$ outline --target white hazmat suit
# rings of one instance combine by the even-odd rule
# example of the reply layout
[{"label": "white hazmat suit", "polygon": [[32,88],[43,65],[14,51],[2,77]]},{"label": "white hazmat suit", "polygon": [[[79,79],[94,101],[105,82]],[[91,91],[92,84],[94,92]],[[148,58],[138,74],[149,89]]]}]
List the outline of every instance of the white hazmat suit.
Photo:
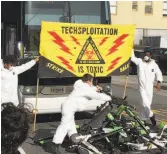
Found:
[{"label": "white hazmat suit", "polygon": [[152,117],[153,116],[153,112],[151,111],[151,107],[153,95],[153,86],[155,78],[156,75],[157,82],[158,81],[162,82],[163,78],[162,79],[162,74],[158,66],[154,60],[152,58],[149,62],[145,62],[143,59],[139,58],[136,58],[133,50],[132,54],[131,61],[135,63],[137,66],[138,75],[139,89],[141,97],[141,107],[140,116],[142,120],[146,120]]},{"label": "white hazmat suit", "polygon": [[19,104],[18,95],[18,75],[26,71],[32,67],[36,64],[35,60],[33,60],[29,62],[20,66],[13,67],[12,66],[9,70],[4,68],[2,63],[1,70],[1,105],[2,103],[11,102],[16,106]]},{"label": "white hazmat suit", "polygon": [[81,80],[77,80],[74,85],[74,89],[70,95],[68,97],[62,104],[61,109],[62,117],[61,122],[58,128],[57,129],[53,139],[53,142],[56,144],[62,144],[63,141],[67,133],[69,137],[73,134],[77,133],[74,116],[76,111],[83,111],[86,105],[90,99],[94,99],[106,101],[110,101],[111,99],[112,98],[107,95],[102,93],[96,92],[97,88],[93,87],[92,87],[86,83],[85,83]]}]

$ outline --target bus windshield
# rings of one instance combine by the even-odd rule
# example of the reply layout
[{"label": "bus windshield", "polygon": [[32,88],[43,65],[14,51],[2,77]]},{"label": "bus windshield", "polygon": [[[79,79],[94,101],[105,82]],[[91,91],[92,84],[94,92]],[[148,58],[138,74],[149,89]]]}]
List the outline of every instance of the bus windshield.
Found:
[{"label": "bus windshield", "polygon": [[63,2],[57,1],[28,1],[24,3],[24,36],[24,42],[26,47],[26,51],[29,52],[34,55],[38,55],[39,53],[39,45],[41,20],[42,21],[62,22],[71,23],[78,23],[99,24],[109,24],[110,22],[110,17],[109,2],[105,1],[101,2],[102,1],[68,1],[70,2],[62,1]]}]

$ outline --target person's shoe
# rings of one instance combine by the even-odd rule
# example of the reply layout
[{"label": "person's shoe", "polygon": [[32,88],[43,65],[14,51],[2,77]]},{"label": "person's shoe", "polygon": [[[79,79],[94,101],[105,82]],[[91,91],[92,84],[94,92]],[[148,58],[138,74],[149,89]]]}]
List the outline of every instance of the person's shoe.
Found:
[{"label": "person's shoe", "polygon": [[56,144],[52,142],[50,143],[48,143],[47,148],[48,150],[47,151],[51,152],[53,154],[61,154],[60,149],[61,145],[60,144]]},{"label": "person's shoe", "polygon": [[155,115],[153,113],[153,115],[150,119],[152,123],[153,126],[157,126],[156,125]]}]

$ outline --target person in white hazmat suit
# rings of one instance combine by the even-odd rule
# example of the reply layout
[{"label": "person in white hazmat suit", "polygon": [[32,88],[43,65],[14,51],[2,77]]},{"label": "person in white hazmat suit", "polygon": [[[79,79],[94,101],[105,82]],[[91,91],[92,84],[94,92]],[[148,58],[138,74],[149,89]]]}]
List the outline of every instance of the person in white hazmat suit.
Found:
[{"label": "person in white hazmat suit", "polygon": [[89,74],[85,74],[82,79],[76,81],[74,85],[74,89],[72,92],[62,104],[61,109],[62,116],[60,125],[59,125],[53,138],[52,144],[48,145],[51,146],[48,148],[52,149],[52,153],[57,154],[61,153],[60,152],[59,149],[67,133],[69,137],[72,135],[77,133],[74,116],[75,114],[75,112],[84,110],[85,106],[86,108],[86,103],[89,103],[89,100],[94,99],[106,101],[110,101],[112,99],[108,95],[101,93],[98,92],[99,89],[96,87],[92,85],[93,80],[93,76],[92,76]]},{"label": "person in white hazmat suit", "polygon": [[151,107],[153,95],[153,89],[155,77],[156,75],[157,83],[156,87],[158,91],[159,91],[161,87],[160,84],[163,80],[162,74],[158,66],[155,61],[156,60],[151,59],[151,53],[149,52],[145,52],[145,54],[144,59],[139,58],[135,57],[134,52],[133,50],[132,53],[131,61],[137,65],[138,77],[139,89],[141,97],[141,105],[140,116],[141,120],[145,121],[148,119],[150,119],[154,127],[156,124],[155,116],[151,110]]},{"label": "person in white hazmat suit", "polygon": [[3,62],[1,64],[1,104],[8,102],[12,102],[15,106],[18,106],[19,102],[18,95],[18,75],[26,71],[35,65],[39,60],[39,58],[34,59],[27,63],[20,66],[14,66],[15,60],[14,56],[13,55],[9,55],[5,57],[4,56]]}]

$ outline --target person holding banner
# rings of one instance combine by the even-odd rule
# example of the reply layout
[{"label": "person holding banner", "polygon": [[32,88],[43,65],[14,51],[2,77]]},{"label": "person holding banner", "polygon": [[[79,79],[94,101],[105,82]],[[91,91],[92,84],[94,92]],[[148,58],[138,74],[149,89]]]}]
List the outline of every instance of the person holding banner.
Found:
[{"label": "person holding banner", "polygon": [[3,58],[3,64],[1,64],[1,98],[1,104],[5,103],[6,102],[13,102],[13,103],[16,107],[19,103],[18,96],[18,75],[26,71],[35,65],[39,60],[39,58],[34,59],[27,63],[20,66],[15,66],[14,68],[14,65],[16,61],[13,55],[9,55]]},{"label": "person holding banner", "polygon": [[86,103],[89,103],[89,100],[94,99],[106,101],[110,101],[111,99],[111,97],[105,94],[97,92],[99,91],[99,87],[97,88],[93,86],[92,87],[93,78],[94,77],[89,74],[85,74],[82,78],[82,80],[80,80],[76,81],[74,85],[74,89],[72,92],[62,104],[61,109],[62,116],[60,125],[59,126],[53,138],[52,144],[49,145],[52,150],[54,154],[58,154],[60,153],[59,149],[67,133],[69,137],[74,134],[78,134],[77,133],[74,116],[75,114],[75,112],[84,110]]},{"label": "person holding banner", "polygon": [[150,119],[152,123],[153,127],[154,126],[156,125],[156,121],[155,116],[151,110],[151,107],[153,95],[153,86],[155,78],[156,75],[157,81],[156,89],[159,91],[160,91],[160,84],[163,80],[162,74],[158,66],[154,60],[152,59],[151,58],[151,53],[147,51],[145,54],[144,59],[138,58],[135,57],[134,52],[133,50],[132,53],[131,61],[137,65],[138,73],[138,75],[139,89],[142,100],[141,101],[141,107],[142,107],[140,111],[141,111],[140,114],[141,119],[145,121],[145,120]]}]

